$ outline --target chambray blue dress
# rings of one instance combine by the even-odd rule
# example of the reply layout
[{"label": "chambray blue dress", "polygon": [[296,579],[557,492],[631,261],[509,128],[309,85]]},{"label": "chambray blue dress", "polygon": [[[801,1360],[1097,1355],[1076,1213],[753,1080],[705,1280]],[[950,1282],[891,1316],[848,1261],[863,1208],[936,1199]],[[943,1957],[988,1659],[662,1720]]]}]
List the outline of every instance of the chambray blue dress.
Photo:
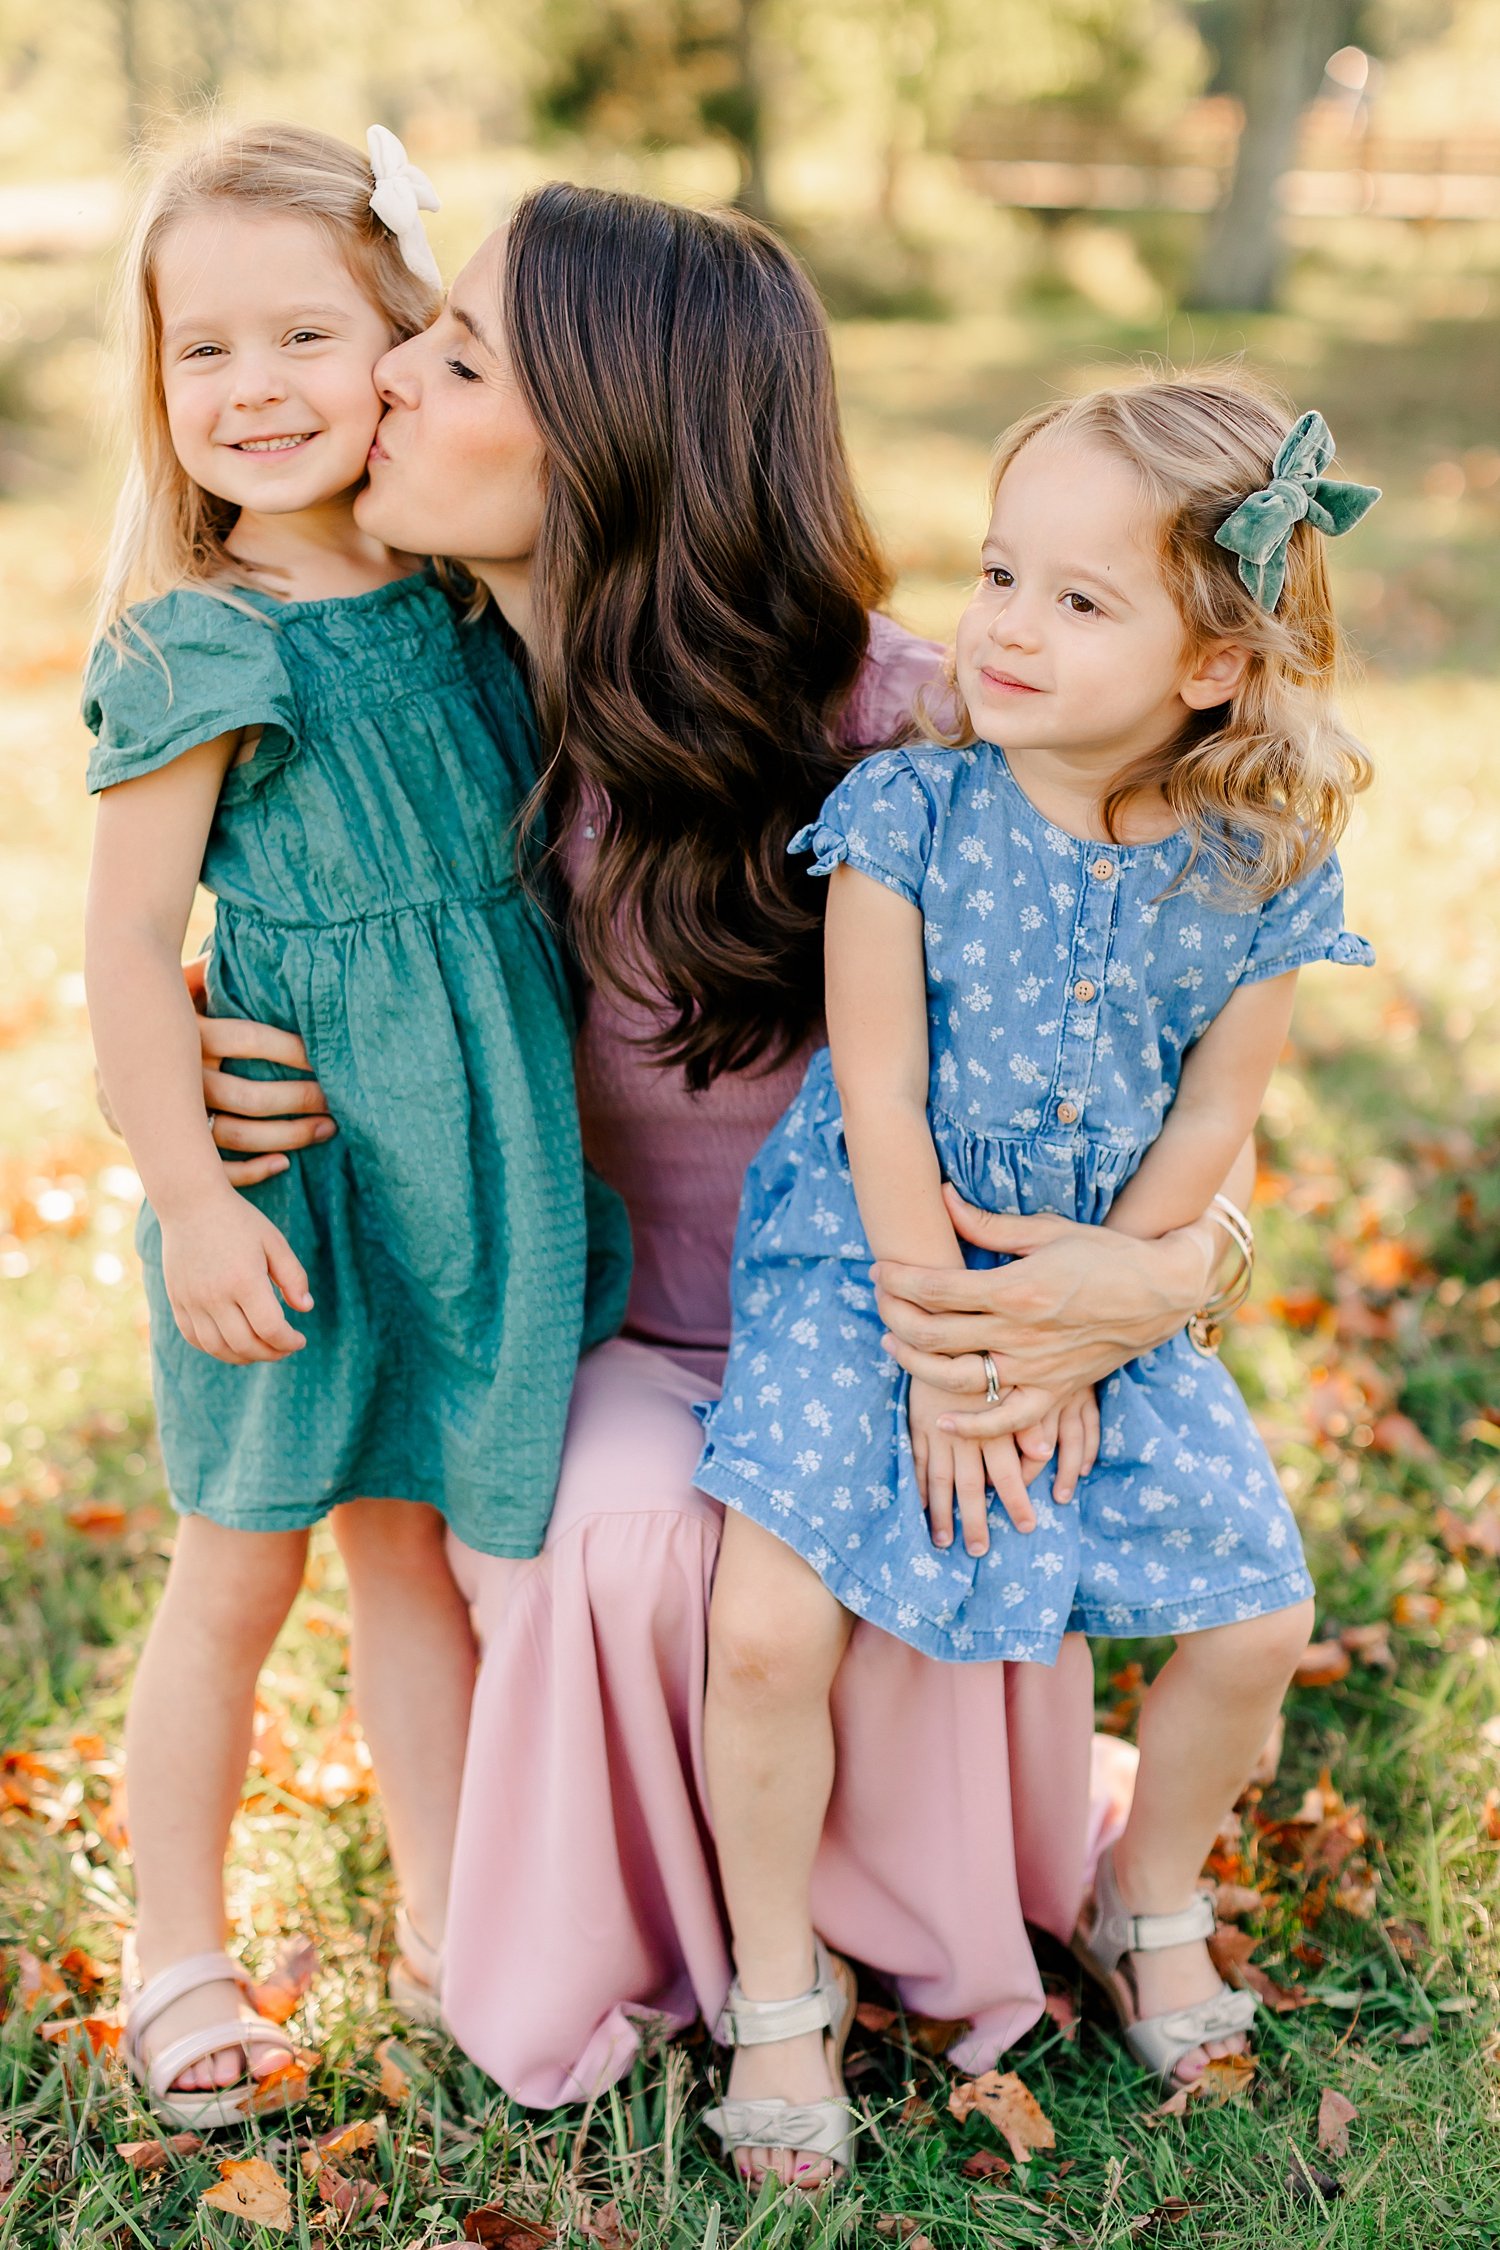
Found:
[{"label": "chambray blue dress", "polygon": [[89,664],[84,715],[98,738],[87,781],[97,791],[151,772],[230,729],[260,729],[254,755],[228,770],[209,837],[201,879],[218,901],[207,979],[210,1009],[299,1032],[341,1130],[246,1195],[282,1230],[308,1271],[314,1311],[288,1314],[308,1342],[293,1358],[235,1368],[202,1353],[180,1335],[162,1280],[160,1223],[148,1204],[140,1219],[160,1438],[175,1506],[251,1532],[303,1527],[351,1497],[394,1497],[434,1504],[467,1546],[504,1556],[535,1554],[550,1514],[577,1356],[620,1324],[628,1285],[630,1236],[622,1205],[582,1164],[572,1061],[575,1010],[553,930],[517,876],[514,821],[537,769],[534,729],[524,686],[490,622],[466,624],[426,570],[355,598],[289,603],[250,593],[247,613],[197,590],[176,591],[134,613],[159,655],[97,647]]},{"label": "chambray blue dress", "polygon": [[[1052,1503],[1048,1470],[1032,1488],[1038,1526],[1018,1533],[992,1494],[987,1555],[933,1547],[916,1487],[907,1428],[907,1378],[885,1354],[827,1049],[748,1171],[733,1259],[734,1328],[721,1400],[709,1409],[697,1485],[791,1543],[846,1607],[938,1659],[1053,1661],[1065,1631],[1133,1636],[1190,1631],[1291,1606],[1312,1592],[1295,1525],[1245,1403],[1227,1370],[1179,1335],[1100,1384],[1101,1458],[1067,1506]],[[920,907],[924,921],[930,1057],[929,1121],[944,1177],[979,1208],[1100,1223],[1161,1129],[1187,1051],[1236,989],[1321,959],[1366,965],[1373,949],[1342,927],[1342,877],[1333,858],[1258,909],[1227,911],[1197,882],[1164,898],[1189,859],[1185,835],[1134,848],[1082,841],[1045,821],[1016,783],[998,747],[883,752],[855,768],[789,848],[815,854],[814,874],[847,862]],[[998,1261],[965,1245],[971,1267]]]}]

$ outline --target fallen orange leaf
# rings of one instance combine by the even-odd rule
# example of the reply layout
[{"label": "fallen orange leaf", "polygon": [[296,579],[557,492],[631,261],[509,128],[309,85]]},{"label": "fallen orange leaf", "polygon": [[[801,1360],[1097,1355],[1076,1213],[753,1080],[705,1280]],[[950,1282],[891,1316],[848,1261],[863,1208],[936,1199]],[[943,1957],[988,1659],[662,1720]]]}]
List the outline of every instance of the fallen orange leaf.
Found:
[{"label": "fallen orange leaf", "polygon": [[255,2091],[244,2106],[246,2115],[260,2115],[279,2110],[304,2098],[308,2090],[309,2075],[321,2059],[317,2051],[297,2049],[292,2060],[267,2073],[257,2081]]},{"label": "fallen orange leaf", "polygon": [[1436,1458],[1436,1450],[1415,1422],[1406,1414],[1390,1411],[1379,1416],[1374,1423],[1371,1442],[1374,1450],[1392,1457],[1412,1461],[1430,1461]]},{"label": "fallen orange leaf", "polygon": [[342,2217],[360,2220],[383,2208],[388,2202],[387,2194],[370,2181],[348,2177],[330,2166],[324,2166],[317,2173],[315,2184],[320,2201]]},{"label": "fallen orange leaf", "polygon": [[285,2184],[266,2160],[258,2157],[242,2160],[228,2159],[220,2162],[220,2181],[201,2195],[201,2204],[252,2224],[265,2226],[275,2231],[289,2232],[292,2222],[291,2198]]},{"label": "fallen orange leaf", "polygon": [[116,1501],[80,1501],[67,1510],[67,1519],[72,1528],[87,1536],[102,1538],[115,1537],[124,1531],[127,1520],[126,1509]]},{"label": "fallen orange leaf", "polygon": [[1231,2054],[1223,2057],[1211,2058],[1190,2090],[1194,2100],[1216,2107],[1241,2099],[1247,2094],[1256,2070],[1255,2057],[1245,2054]]},{"label": "fallen orange leaf", "polygon": [[1055,2145],[1055,2133],[1050,2121],[1017,2074],[990,2071],[971,2081],[962,2081],[950,2091],[949,2112],[961,2123],[976,2110],[992,2124],[1009,2145],[1013,2159],[1024,2165],[1034,2149],[1049,2149]]},{"label": "fallen orange leaf", "polygon": [[15,1998],[28,2013],[44,1999],[50,2004],[68,1997],[66,1983],[54,1967],[26,1948],[17,1948],[5,1957],[13,1971],[15,1980]]},{"label": "fallen orange leaf", "polygon": [[1500,1842],[1500,1789],[1492,1788],[1487,1792],[1482,1809],[1482,1822],[1485,1835],[1491,1842]]},{"label": "fallen orange leaf", "polygon": [[1397,1595],[1392,1608],[1392,1621],[1402,1627],[1423,1627],[1435,1624],[1440,1616],[1442,1607],[1439,1597],[1426,1592],[1404,1592]]},{"label": "fallen orange leaf", "polygon": [[1320,2150],[1336,2157],[1344,2157],[1348,2152],[1350,2124],[1358,2117],[1357,2108],[1341,2093],[1334,2089],[1324,2089],[1320,2099],[1317,2126],[1317,2142]]},{"label": "fallen orange leaf", "polygon": [[1310,1644],[1299,1659],[1293,1676],[1295,1685],[1307,1687],[1331,1686],[1343,1680],[1351,1670],[1351,1657],[1339,1640],[1328,1640]]},{"label": "fallen orange leaf", "polygon": [[558,2239],[556,2228],[544,2228],[506,2213],[498,2204],[473,2208],[466,2214],[463,2223],[465,2241],[482,2245],[482,2250],[531,2250],[531,2246],[540,2245],[552,2250]]},{"label": "fallen orange leaf", "polygon": [[317,1949],[307,1937],[289,1939],[281,1947],[265,1980],[252,1984],[250,1991],[251,2003],[260,2014],[277,2025],[285,2024],[310,1986],[319,1966]]},{"label": "fallen orange leaf", "polygon": [[313,2172],[323,2163],[365,2150],[375,2144],[379,2137],[379,2128],[372,2119],[360,2119],[317,2136],[302,2158],[303,2170]]},{"label": "fallen orange leaf", "polygon": [[122,2036],[123,2026],[118,2022],[105,2017],[92,2016],[83,2018],[62,2018],[42,2025],[42,2037],[51,2043],[64,2044],[81,2034],[94,2054],[116,2051]]}]

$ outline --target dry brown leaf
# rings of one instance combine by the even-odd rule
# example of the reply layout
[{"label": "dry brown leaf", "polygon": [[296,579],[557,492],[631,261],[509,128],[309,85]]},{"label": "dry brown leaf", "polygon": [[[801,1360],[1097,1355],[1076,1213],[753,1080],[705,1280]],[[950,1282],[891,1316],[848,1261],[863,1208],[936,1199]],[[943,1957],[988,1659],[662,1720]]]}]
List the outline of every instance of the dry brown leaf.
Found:
[{"label": "dry brown leaf", "polygon": [[1397,2035],[1395,2044],[1402,2047],[1413,2048],[1423,2047],[1431,2041],[1433,2029],[1431,2023],[1424,2022],[1414,2025]]},{"label": "dry brown leaf", "polygon": [[409,2054],[394,2037],[388,2037],[377,2044],[374,2054],[379,2065],[381,2097],[388,2102],[399,2105],[406,2101],[416,2081],[416,2074]]},{"label": "dry brown leaf", "polygon": [[100,1989],[105,1981],[105,1972],[101,1965],[80,1947],[74,1945],[62,1954],[57,1965],[61,1973],[87,1998]]},{"label": "dry brown leaf", "polygon": [[1034,2149],[1051,2149],[1055,2144],[1055,2133],[1050,2121],[1017,2074],[990,2071],[971,2081],[962,2081],[951,2090],[948,2105],[951,2114],[961,2123],[976,2110],[987,2119],[1005,2139],[1016,2162],[1025,2165]]},{"label": "dry brown leaf", "polygon": [[324,2163],[335,2162],[351,2154],[365,2150],[375,2144],[379,2137],[379,2128],[373,2120],[360,2119],[317,2136],[302,2155],[303,2170],[312,2174]]},{"label": "dry brown leaf", "polygon": [[1324,2089],[1320,2099],[1317,2124],[1317,2141],[1320,2151],[1340,2159],[1348,2153],[1350,2124],[1358,2117],[1357,2107],[1336,2089]]},{"label": "dry brown leaf", "polygon": [[898,2121],[906,2131],[924,2132],[935,2128],[939,2121],[936,2113],[929,2102],[921,2096],[913,2092],[908,2094],[900,2112]]},{"label": "dry brown leaf", "polygon": [[1169,2197],[1149,2211],[1131,2220],[1130,2231],[1139,2236],[1160,2226],[1177,2224],[1192,2214],[1194,2207],[1188,2200],[1180,2197]]},{"label": "dry brown leaf", "polygon": [[1354,1918],[1365,1920],[1373,1918],[1377,1901],[1377,1881],[1373,1872],[1366,1866],[1347,1869],[1340,1879],[1334,1894],[1334,1905]]},{"label": "dry brown leaf", "polygon": [[918,2051],[935,2059],[943,2057],[955,2042],[970,2027],[966,2019],[934,2019],[917,2016],[907,2018],[910,2044]]},{"label": "dry brown leaf", "polygon": [[1380,1415],[1373,1424],[1371,1443],[1373,1450],[1391,1457],[1412,1461],[1430,1461],[1436,1458],[1435,1448],[1411,1418],[1399,1412],[1391,1411]]},{"label": "dry brown leaf", "polygon": [[192,2133],[184,2132],[161,2139],[150,2139],[116,2144],[114,2153],[133,2170],[147,2172],[164,2169],[172,2159],[197,2153],[204,2145],[200,2137]]},{"label": "dry brown leaf", "polygon": [[4,1957],[14,1976],[14,1999],[23,2012],[30,2013],[44,2001],[51,2007],[59,2000],[69,1997],[65,1981],[52,1965],[27,1948],[16,1948]]},{"label": "dry brown leaf", "polygon": [[1044,1995],[1044,2011],[1063,2038],[1071,2042],[1077,2039],[1079,2028],[1078,2010],[1071,1994],[1064,1990],[1050,1989]]},{"label": "dry brown leaf", "polygon": [[875,2036],[883,2037],[891,2031],[898,2019],[897,2010],[870,2003],[860,2003],[855,2010],[855,2021],[863,2029]]},{"label": "dry brown leaf", "polygon": [[987,2181],[998,2181],[1009,2177],[1012,2168],[1009,2161],[994,2150],[985,2148],[976,2151],[964,2160],[961,2166],[962,2176],[970,2180]]},{"label": "dry brown leaf", "polygon": [[908,2215],[889,2215],[875,2219],[875,2234],[882,2239],[895,2241],[907,2250],[934,2250],[931,2241],[920,2229],[919,2222]]},{"label": "dry brown leaf", "polygon": [[626,2225],[616,2201],[611,2200],[584,2218],[580,2229],[586,2240],[598,2246],[598,2250],[634,2250],[638,2240],[637,2233]]},{"label": "dry brown leaf", "polygon": [[388,2195],[371,2181],[349,2177],[331,2166],[323,2166],[316,2174],[315,2185],[320,2201],[341,2217],[359,2221],[383,2208],[388,2202]]},{"label": "dry brown leaf", "polygon": [[544,2246],[544,2250],[553,2250],[559,2239],[556,2228],[545,2228],[506,2213],[500,2205],[487,2205],[469,2210],[463,2221],[464,2239],[468,2242],[480,2244],[483,2250],[534,2250],[534,2246]]},{"label": "dry brown leaf", "polygon": [[0,2206],[4,2203],[14,2185],[25,2158],[25,2141],[19,2133],[5,2132],[0,2134]]},{"label": "dry brown leaf", "polygon": [[1442,1610],[1441,1600],[1434,1594],[1417,1591],[1407,1591],[1397,1595],[1392,1608],[1392,1621],[1398,1626],[1410,1629],[1433,1626],[1438,1621]]},{"label": "dry brown leaf", "polygon": [[220,2180],[200,2197],[201,2204],[252,2224],[262,2225],[275,2231],[288,2232],[292,2224],[292,2205],[288,2189],[267,2160],[257,2157],[243,2160],[231,2159],[220,2161]]},{"label": "dry brown leaf", "polygon": [[1366,1665],[1387,1670],[1395,1670],[1396,1658],[1390,1640],[1388,1623],[1380,1622],[1362,1626],[1345,1628],[1339,1636],[1342,1646]]},{"label": "dry brown leaf", "polygon": [[305,1936],[288,1940],[281,1946],[265,1979],[250,1985],[250,1998],[253,2007],[271,2022],[281,2025],[288,2021],[311,1984],[319,1966],[317,1948]]},{"label": "dry brown leaf", "polygon": [[1178,2118],[1186,2114],[1194,2089],[1188,2086],[1179,2086],[1147,2115],[1147,2123],[1153,2125],[1169,2118]]},{"label": "dry brown leaf", "polygon": [[1351,1668],[1351,1656],[1338,1639],[1311,1643],[1299,1660],[1293,1676],[1295,1685],[1306,1687],[1321,1687],[1334,1685],[1346,1678]]}]

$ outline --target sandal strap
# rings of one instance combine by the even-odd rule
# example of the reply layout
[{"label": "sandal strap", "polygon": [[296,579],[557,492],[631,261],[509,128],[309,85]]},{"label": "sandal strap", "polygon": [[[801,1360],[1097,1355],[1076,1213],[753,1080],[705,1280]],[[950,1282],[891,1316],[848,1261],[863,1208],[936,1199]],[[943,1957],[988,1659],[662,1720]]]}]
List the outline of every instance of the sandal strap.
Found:
[{"label": "sandal strap", "polygon": [[1132,1952],[1148,1952],[1214,1936],[1216,1921],[1212,1900],[1206,1891],[1198,1891],[1187,1905],[1169,1914],[1130,1914],[1123,1904],[1115,1874],[1112,1848],[1100,1854],[1095,1871],[1091,1921],[1081,1933],[1081,1944],[1076,1947],[1100,1975],[1114,1973],[1123,1957]]},{"label": "sandal strap", "polygon": [[815,1982],[807,1992],[788,1999],[768,2001],[748,1998],[735,1980],[712,2033],[718,2042],[735,2047],[777,2043],[810,2032],[839,2029],[847,2007],[847,1995],[837,1976],[832,1957],[821,1939],[815,1939]]},{"label": "sandal strap", "polygon": [[425,1938],[415,1924],[407,1908],[403,1905],[396,1909],[394,1925],[397,1948],[420,1980],[436,1993],[441,1986],[443,1970],[442,1952]]},{"label": "sandal strap", "polygon": [[848,2102],[830,2099],[803,2104],[768,2098],[753,2100],[730,2099],[703,2113],[702,2122],[720,2135],[726,2155],[738,2147],[765,2147],[827,2157],[848,2170],[859,2122]]},{"label": "sandal strap", "polygon": [[251,2046],[274,2047],[282,2051],[291,2062],[297,2051],[287,2032],[263,2019],[230,2018],[170,2041],[152,2058],[147,2070],[147,2085],[158,2099],[167,2098],[178,2076],[217,2053],[239,2049],[246,2054],[247,2067],[235,2081],[222,2087],[197,2090],[227,2100],[244,2087],[252,2091],[260,2083],[247,2068]]},{"label": "sandal strap", "polygon": [[1249,2031],[1257,2011],[1256,1995],[1246,1990],[1235,1991],[1222,1983],[1218,1994],[1184,2008],[1122,2026],[1126,2044],[1137,2060],[1169,2086],[1174,2082],[1176,2067],[1184,2056],[1207,2041]]},{"label": "sandal strap", "polygon": [[1212,1901],[1206,1892],[1199,1892],[1190,1904],[1172,1913],[1137,1914],[1126,1917],[1129,1929],[1128,1951],[1145,1952],[1165,1949],[1195,1940],[1207,1940],[1215,1934],[1216,1919]]},{"label": "sandal strap", "polygon": [[149,1979],[132,1998],[127,2013],[124,2037],[129,2048],[138,2049],[141,2037],[165,2010],[192,1992],[212,1983],[228,1981],[248,1990],[250,1980],[243,1966],[223,1951],[188,1956]]}]

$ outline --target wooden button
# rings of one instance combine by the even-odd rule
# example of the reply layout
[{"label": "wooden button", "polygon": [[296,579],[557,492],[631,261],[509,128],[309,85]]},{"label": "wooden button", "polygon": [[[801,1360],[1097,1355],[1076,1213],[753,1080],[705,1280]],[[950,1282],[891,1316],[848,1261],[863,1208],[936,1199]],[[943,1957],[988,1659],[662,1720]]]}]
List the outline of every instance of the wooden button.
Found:
[{"label": "wooden button", "polygon": [[1096,994],[1096,986],[1092,981],[1086,978],[1079,978],[1073,988],[1073,997],[1082,1004],[1092,1001]]},{"label": "wooden button", "polygon": [[1064,1101],[1058,1104],[1057,1113],[1058,1120],[1065,1125],[1070,1125],[1077,1121],[1079,1113],[1077,1107],[1069,1101]]},{"label": "wooden button", "polygon": [[1094,879],[1102,883],[1112,880],[1115,870],[1113,862],[1105,858],[1101,858],[1092,863],[1090,873]]}]

